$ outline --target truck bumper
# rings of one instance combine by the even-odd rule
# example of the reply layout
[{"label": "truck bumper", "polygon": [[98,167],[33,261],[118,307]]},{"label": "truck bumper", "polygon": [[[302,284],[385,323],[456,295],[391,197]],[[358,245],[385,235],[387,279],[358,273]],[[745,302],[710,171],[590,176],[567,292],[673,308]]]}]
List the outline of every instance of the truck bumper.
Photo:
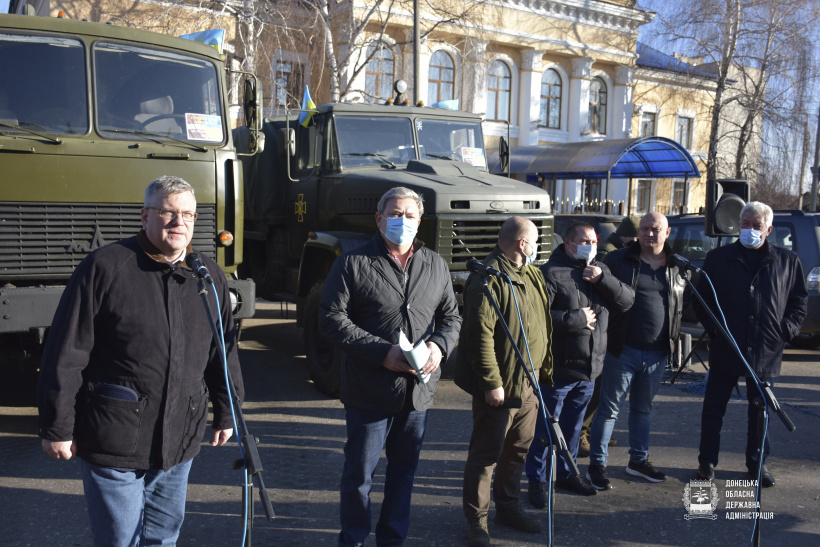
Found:
[{"label": "truck bumper", "polygon": [[[0,334],[22,332],[26,332],[36,328],[50,327],[64,289],[62,286],[46,287],[0,288]],[[235,319],[251,318],[255,313],[255,283],[251,280],[238,280],[228,279],[228,285],[230,290]]]},{"label": "truck bumper", "polygon": [[0,288],[0,333],[27,332],[33,328],[49,327],[64,289],[61,285],[53,287],[13,288]]}]

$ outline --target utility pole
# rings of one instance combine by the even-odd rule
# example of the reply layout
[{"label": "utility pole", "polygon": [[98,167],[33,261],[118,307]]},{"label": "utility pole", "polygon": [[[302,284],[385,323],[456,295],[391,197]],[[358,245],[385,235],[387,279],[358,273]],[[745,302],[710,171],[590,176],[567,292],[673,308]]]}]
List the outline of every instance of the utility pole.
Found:
[{"label": "utility pole", "polygon": [[812,175],[812,179],[810,209],[813,212],[817,211],[817,205],[818,183],[820,180],[820,112],[818,112],[818,126],[816,138],[814,163],[811,169]]},{"label": "utility pole", "polygon": [[420,54],[420,45],[419,2],[418,0],[414,0],[413,4],[414,14],[413,28],[414,38],[413,69],[414,93],[414,104],[417,104],[420,99],[420,83],[419,76]]}]

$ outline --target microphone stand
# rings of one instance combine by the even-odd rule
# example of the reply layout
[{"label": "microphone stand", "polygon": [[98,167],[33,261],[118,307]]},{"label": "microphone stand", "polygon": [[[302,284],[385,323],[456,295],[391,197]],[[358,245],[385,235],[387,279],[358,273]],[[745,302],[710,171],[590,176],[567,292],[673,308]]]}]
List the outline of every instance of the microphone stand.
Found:
[{"label": "microphone stand", "polygon": [[[767,433],[769,416],[767,410],[770,406],[780,418],[789,432],[795,431],[796,427],[779,404],[772,391],[770,383],[761,381],[755,373],[740,351],[733,337],[717,318],[689,278],[688,272],[684,270],[681,276],[689,286],[725,339],[729,341],[733,349],[744,365],[750,378],[754,381],[760,393],[751,399],[752,406],[758,410],[757,423],[760,444],[757,470],[756,503],[757,508],[753,511],[754,515],[753,542],[755,546],[760,546],[760,508],[761,492],[760,481],[763,464],[763,455]],[[699,274],[707,276],[706,272],[699,270]]]},{"label": "microphone stand", "polygon": [[[225,366],[230,399],[231,404],[235,410],[237,431],[236,431],[243,457],[233,463],[233,469],[245,469],[246,482],[243,488],[242,504],[247,509],[245,524],[245,536],[244,547],[250,547],[254,515],[253,492],[253,479],[257,479],[260,499],[268,521],[274,520],[275,516],[271,503],[262,475],[263,467],[257,448],[258,440],[249,432],[229,369]],[[206,312],[215,342],[223,363],[227,363],[224,347],[211,310],[207,295],[208,291],[202,276],[198,275],[198,287]]]},{"label": "microphone stand", "polygon": [[[574,475],[580,474],[576,464],[570,452],[556,418],[546,409],[537,380],[533,378],[524,358],[505,320],[492,291],[488,285],[488,276],[483,272],[478,272],[482,277],[482,283],[483,289],[495,311],[502,327],[513,348],[524,373],[539,401],[541,409],[541,417],[553,442],[548,444],[546,439],[538,439],[541,445],[549,447],[549,454],[550,476],[552,477],[556,458],[555,445],[568,463]],[[549,526],[549,541],[548,545],[552,546],[553,524],[554,520],[553,507],[554,482],[551,478],[548,482],[549,492],[547,509]],[[508,277],[502,273],[508,283]]]}]

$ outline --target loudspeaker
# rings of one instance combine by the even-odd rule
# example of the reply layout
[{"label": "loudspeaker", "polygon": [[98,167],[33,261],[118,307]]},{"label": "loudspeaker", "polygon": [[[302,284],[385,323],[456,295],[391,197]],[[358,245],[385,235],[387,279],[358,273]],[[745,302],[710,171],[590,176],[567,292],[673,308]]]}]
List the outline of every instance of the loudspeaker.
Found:
[{"label": "loudspeaker", "polygon": [[740,179],[718,179],[707,181],[706,196],[705,227],[705,234],[712,237],[719,236],[739,236],[740,211],[750,198],[750,186],[748,180]]}]

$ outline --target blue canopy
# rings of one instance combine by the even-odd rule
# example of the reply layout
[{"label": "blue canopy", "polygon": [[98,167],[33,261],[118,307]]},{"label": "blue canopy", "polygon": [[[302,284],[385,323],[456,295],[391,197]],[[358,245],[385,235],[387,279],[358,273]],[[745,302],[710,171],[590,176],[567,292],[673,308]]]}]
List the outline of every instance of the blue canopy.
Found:
[{"label": "blue canopy", "polygon": [[518,147],[511,150],[510,173],[538,173],[555,179],[596,178],[658,178],[701,177],[694,159],[681,145],[672,140],[661,137],[647,137],[634,139],[614,139]]}]

